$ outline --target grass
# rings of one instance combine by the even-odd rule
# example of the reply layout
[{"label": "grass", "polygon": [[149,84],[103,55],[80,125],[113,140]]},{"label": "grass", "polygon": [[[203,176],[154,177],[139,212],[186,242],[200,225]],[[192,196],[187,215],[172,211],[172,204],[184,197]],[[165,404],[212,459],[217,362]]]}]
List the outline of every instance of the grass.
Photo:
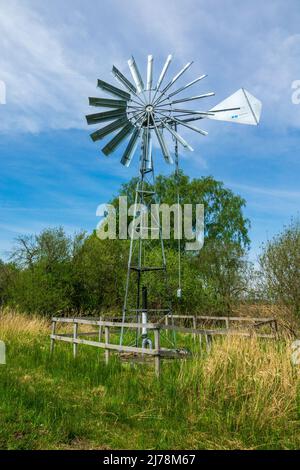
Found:
[{"label": "grass", "polygon": [[155,379],[152,365],[140,365],[120,364],[117,358],[105,366],[101,352],[87,346],[79,346],[78,358],[73,360],[71,344],[57,344],[53,358],[49,357],[49,324],[44,320],[6,311],[0,315],[0,339],[7,343],[7,365],[0,365],[0,449],[9,449],[295,449],[300,447],[299,416],[299,369],[291,364],[289,342],[263,342],[253,338],[249,340],[235,338],[215,340],[211,353],[188,361],[169,361],[164,363],[160,380]]}]

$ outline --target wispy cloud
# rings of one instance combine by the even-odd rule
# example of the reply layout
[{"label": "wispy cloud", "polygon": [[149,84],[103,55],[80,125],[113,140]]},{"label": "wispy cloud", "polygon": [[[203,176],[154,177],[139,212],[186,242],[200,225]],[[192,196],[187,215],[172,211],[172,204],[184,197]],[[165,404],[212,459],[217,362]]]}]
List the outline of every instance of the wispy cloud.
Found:
[{"label": "wispy cloud", "polygon": [[300,13],[297,0],[287,2],[283,0],[272,1],[272,10],[267,3],[257,1],[237,4],[232,0],[226,0],[221,9],[218,0],[209,1],[195,0],[165,2],[154,0],[148,3],[144,0],[104,0],[87,4],[80,0],[62,2],[55,0],[47,3],[34,0],[1,0],[0,30],[2,41],[0,59],[0,77],[7,85],[7,105],[0,110],[4,117],[0,123],[0,130],[8,132],[22,131],[37,132],[48,128],[57,129],[82,128],[85,124],[83,116],[86,110],[87,95],[95,91],[96,78],[100,76],[112,80],[109,72],[114,62],[127,74],[126,60],[131,53],[135,53],[145,73],[146,54],[152,52],[155,56],[155,71],[158,75],[165,55],[174,51],[175,57],[171,70],[175,72],[185,62],[191,59],[196,60],[190,75],[206,72],[210,75],[205,86],[211,86],[217,93],[215,103],[242,86],[248,87],[263,100],[265,124],[300,127],[300,109],[291,103],[291,82],[300,77],[299,65],[300,51],[300,34],[295,34],[293,25],[299,25]]},{"label": "wispy cloud", "polygon": [[[242,86],[262,100],[263,112],[260,128],[238,127],[227,123],[201,122],[201,126],[210,132],[206,139],[185,129],[182,133],[195,149],[194,153],[186,153],[181,149],[180,162],[185,171],[193,177],[212,174],[248,200],[247,212],[252,220],[255,244],[265,236],[266,225],[275,230],[299,209],[300,201],[298,185],[300,166],[298,157],[300,118],[300,107],[291,103],[291,82],[300,78],[300,12],[298,0],[275,0],[271,2],[224,0],[174,0],[170,3],[159,0],[108,0],[94,1],[72,0],[44,2],[37,0],[0,0],[0,32],[1,36],[0,79],[5,82],[7,91],[6,106],[0,106],[0,134],[1,170],[0,178],[1,246],[6,247],[10,238],[21,231],[37,231],[48,224],[91,229],[96,225],[95,208],[116,193],[121,183],[136,174],[137,155],[129,170],[119,166],[119,153],[107,159],[100,153],[101,146],[90,142],[84,116],[88,111],[87,97],[100,94],[95,85],[97,77],[113,82],[111,67],[114,63],[128,76],[127,58],[133,53],[144,75],[146,68],[146,54],[154,54],[154,71],[157,78],[167,54],[175,53],[169,75],[175,74],[188,60],[195,60],[184,81],[205,73],[209,75],[199,86],[199,91],[215,91],[217,95],[202,104],[208,109]],[[154,156],[157,172],[169,173],[174,169],[165,165],[156,147]]]},{"label": "wispy cloud", "polygon": [[293,200],[298,199],[300,202],[300,191],[296,190],[281,189],[275,188],[260,187],[240,184],[236,183],[229,183],[231,187],[239,190],[243,190],[244,192],[259,195],[269,196],[273,198],[286,199],[291,199]]}]

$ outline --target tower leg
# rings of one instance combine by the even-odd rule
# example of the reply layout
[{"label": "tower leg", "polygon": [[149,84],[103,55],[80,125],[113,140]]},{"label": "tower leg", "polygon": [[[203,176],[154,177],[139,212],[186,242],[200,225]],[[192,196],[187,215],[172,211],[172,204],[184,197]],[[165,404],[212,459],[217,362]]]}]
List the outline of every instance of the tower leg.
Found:
[{"label": "tower leg", "polygon": [[[155,189],[155,181],[152,157],[150,161],[145,161],[143,147],[140,161],[139,178],[136,186],[134,210],[132,225],[132,232],[129,234],[130,238],[130,244],[125,292],[123,307],[122,318],[123,323],[132,321],[132,317],[137,324],[140,317],[143,323],[148,323],[150,317],[160,320],[167,314],[171,315],[172,313],[167,273],[166,260],[159,215],[157,223],[158,237],[161,249],[161,264],[158,266],[149,266],[147,257],[149,245],[153,243],[151,233],[149,234],[148,217],[151,212],[151,204],[157,204],[159,203]],[[150,271],[156,274],[163,274],[162,282],[166,289],[165,304],[165,308],[156,308],[155,301],[153,307],[151,305],[151,289],[149,290],[147,275]],[[148,337],[147,328],[142,327],[142,329],[136,328],[135,344],[137,347],[140,341],[150,347],[151,341]],[[126,332],[124,327],[121,328],[120,345],[124,344],[124,339]],[[142,209],[147,210],[147,219],[141,213]],[[134,225],[134,222],[139,215],[139,225]],[[136,299],[134,307],[131,306],[134,298]]]}]

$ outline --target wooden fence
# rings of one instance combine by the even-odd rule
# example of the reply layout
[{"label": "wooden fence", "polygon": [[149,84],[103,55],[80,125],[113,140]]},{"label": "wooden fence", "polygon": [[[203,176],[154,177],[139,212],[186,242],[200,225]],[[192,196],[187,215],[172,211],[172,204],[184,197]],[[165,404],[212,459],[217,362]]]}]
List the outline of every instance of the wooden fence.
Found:
[{"label": "wooden fence", "polygon": [[278,323],[276,319],[268,317],[266,318],[242,317],[216,316],[208,316],[186,315],[169,315],[165,315],[165,326],[170,324],[169,320],[172,320],[172,325],[174,325],[177,319],[187,321],[191,321],[193,329],[197,329],[197,325],[202,324],[224,322],[224,325],[227,330],[231,329],[233,323],[238,323],[242,326],[248,329],[259,329],[264,326],[270,326],[272,334],[278,335]]},{"label": "wooden fence", "polygon": [[[193,328],[190,328],[168,324],[168,316],[166,316],[165,324],[159,323],[149,323],[145,324],[137,323],[130,323],[115,321],[108,321],[100,319],[82,318],[75,318],[53,317],[50,338],[51,341],[50,350],[52,354],[54,350],[55,341],[61,341],[73,344],[73,353],[74,359],[77,355],[79,344],[88,345],[104,349],[105,363],[108,364],[111,352],[126,353],[130,353],[149,356],[154,358],[156,376],[160,376],[161,359],[168,358],[182,357],[182,351],[171,349],[161,347],[161,332],[173,331],[193,335],[194,339],[198,338],[201,346],[203,336],[205,339],[208,352],[210,349],[213,336],[234,335],[249,337],[253,336],[253,331],[242,331],[238,329],[230,329],[227,321],[226,328],[220,329],[197,329],[195,319],[191,316],[182,316],[176,315],[172,318],[193,318]],[[111,330],[126,328],[134,330],[141,331],[141,326],[153,332],[154,340],[154,347],[150,349],[133,346],[129,346],[117,344],[111,342]],[[73,333],[58,333],[56,328],[58,323],[64,323],[73,325]],[[97,331],[83,332],[79,330],[79,325],[91,325],[97,328]],[[277,322],[276,325],[276,332],[270,334],[260,333],[256,334],[258,337],[272,339],[277,338]],[[256,321],[253,326],[257,328],[260,325],[271,324],[277,320],[270,319],[260,319],[259,325]],[[98,341],[82,338],[89,336],[98,336]],[[228,317],[213,317],[219,320],[225,319],[228,320]],[[230,317],[235,319],[240,317]],[[208,318],[212,319],[212,317],[201,317]]]}]

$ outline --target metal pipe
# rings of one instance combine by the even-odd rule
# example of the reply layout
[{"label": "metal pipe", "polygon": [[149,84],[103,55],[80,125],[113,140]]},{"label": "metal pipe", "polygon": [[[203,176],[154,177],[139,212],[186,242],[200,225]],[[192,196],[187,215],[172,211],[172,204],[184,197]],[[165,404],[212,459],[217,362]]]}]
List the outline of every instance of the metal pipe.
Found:
[{"label": "metal pipe", "polygon": [[[147,309],[148,305],[147,292],[147,288],[148,287],[144,286],[142,288],[142,310],[143,308],[142,315],[142,325],[145,324],[147,324]],[[143,339],[146,339],[147,337],[147,328],[143,326],[142,327],[142,335]]]}]

